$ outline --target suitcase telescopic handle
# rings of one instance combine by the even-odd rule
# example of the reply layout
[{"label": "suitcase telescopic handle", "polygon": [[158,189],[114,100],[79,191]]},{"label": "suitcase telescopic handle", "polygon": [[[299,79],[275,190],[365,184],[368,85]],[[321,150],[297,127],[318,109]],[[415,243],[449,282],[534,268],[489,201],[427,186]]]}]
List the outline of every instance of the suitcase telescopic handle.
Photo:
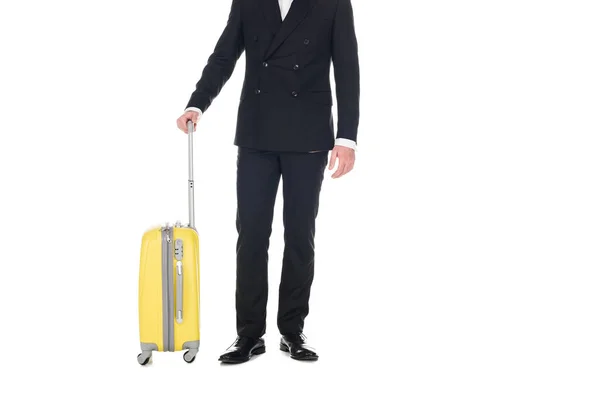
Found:
[{"label": "suitcase telescopic handle", "polygon": [[187,124],[188,138],[188,197],[189,219],[189,227],[195,229],[195,219],[194,196],[194,189],[193,166],[193,140],[194,124],[192,120],[188,120]]}]

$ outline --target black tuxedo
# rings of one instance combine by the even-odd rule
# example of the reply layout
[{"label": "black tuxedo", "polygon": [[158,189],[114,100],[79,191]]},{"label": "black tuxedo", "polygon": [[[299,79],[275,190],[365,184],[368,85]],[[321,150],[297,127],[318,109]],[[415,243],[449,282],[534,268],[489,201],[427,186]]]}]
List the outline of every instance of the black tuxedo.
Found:
[{"label": "black tuxedo", "polygon": [[331,106],[330,66],[333,61],[338,107],[337,137],[356,141],[359,116],[359,66],[351,0],[294,0],[283,23],[277,0],[233,0],[227,24],[186,107],[196,107],[205,112],[231,75],[242,52],[246,51],[246,71],[239,104],[235,144],[242,147],[274,151],[299,151],[330,150],[335,142]]},{"label": "black tuxedo", "polygon": [[227,24],[187,105],[205,112],[231,75],[241,53],[246,49],[246,72],[239,105],[235,144],[239,146],[237,176],[237,248],[236,303],[238,335],[257,338],[265,334],[268,287],[268,251],[275,200],[280,180],[283,179],[285,245],[279,294],[278,327],[282,334],[299,333],[303,330],[314,272],[314,239],[320,192],[329,149],[333,148],[332,97],[329,79],[331,60],[333,60],[338,102],[338,137],[356,141],[359,112],[359,74],[357,48],[350,0],[294,0],[282,23],[278,0],[234,0]]}]

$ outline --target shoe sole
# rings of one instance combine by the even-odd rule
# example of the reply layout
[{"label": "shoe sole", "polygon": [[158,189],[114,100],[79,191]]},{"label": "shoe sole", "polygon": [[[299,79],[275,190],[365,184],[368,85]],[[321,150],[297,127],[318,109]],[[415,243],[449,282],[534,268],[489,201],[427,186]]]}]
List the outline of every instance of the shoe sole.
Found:
[{"label": "shoe sole", "polygon": [[230,364],[238,364],[243,363],[249,361],[252,357],[253,356],[262,354],[266,352],[266,348],[265,346],[261,346],[256,348],[251,351],[251,356],[246,358],[234,359],[225,359],[219,358],[219,361],[223,363]]},{"label": "shoe sole", "polygon": [[[314,361],[318,360],[318,355],[314,356],[297,357],[291,354],[290,355],[290,357],[295,360],[302,361]],[[283,343],[280,343],[280,350],[287,353],[290,353],[289,349],[289,347]]]}]

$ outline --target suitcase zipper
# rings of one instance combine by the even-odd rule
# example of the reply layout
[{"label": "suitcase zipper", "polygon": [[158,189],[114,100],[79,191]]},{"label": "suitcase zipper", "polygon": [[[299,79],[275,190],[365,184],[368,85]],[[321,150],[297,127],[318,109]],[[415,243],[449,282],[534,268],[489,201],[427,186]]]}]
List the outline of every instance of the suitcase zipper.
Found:
[{"label": "suitcase zipper", "polygon": [[167,243],[168,229],[166,226],[161,229],[161,253],[162,259],[161,263],[162,299],[162,321],[163,343],[163,351],[168,351],[169,347],[169,332],[168,315],[169,311],[168,302],[168,275],[167,271],[168,263],[168,241]]},{"label": "suitcase zipper", "polygon": [[173,247],[172,242],[173,232],[173,228],[171,227],[168,232],[167,238],[168,250],[168,274],[169,282],[168,286],[169,294],[168,292],[169,302],[169,318],[168,322],[169,330],[169,351],[174,351],[174,280],[173,276],[174,272],[173,261]]},{"label": "suitcase zipper", "polygon": [[163,345],[164,351],[174,351],[174,301],[173,290],[174,286],[173,277],[173,268],[172,239],[173,230],[167,225],[162,232],[163,239],[162,250],[163,305]]}]

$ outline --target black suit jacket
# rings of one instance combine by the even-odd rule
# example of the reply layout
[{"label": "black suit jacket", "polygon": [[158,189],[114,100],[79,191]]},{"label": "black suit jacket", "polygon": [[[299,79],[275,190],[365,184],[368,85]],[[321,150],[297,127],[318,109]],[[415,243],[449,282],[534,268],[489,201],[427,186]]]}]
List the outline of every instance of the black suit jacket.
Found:
[{"label": "black suit jacket", "polygon": [[233,0],[227,24],[205,68],[186,107],[198,107],[205,112],[231,75],[242,52],[246,51],[246,71],[239,104],[235,141],[238,146],[275,151],[301,151],[330,150],[334,144],[334,134],[332,114],[332,96],[330,82],[330,67],[333,62],[338,108],[337,137],[356,140],[359,117],[359,63],[351,0],[294,0],[286,17],[282,23],[278,0]]}]

